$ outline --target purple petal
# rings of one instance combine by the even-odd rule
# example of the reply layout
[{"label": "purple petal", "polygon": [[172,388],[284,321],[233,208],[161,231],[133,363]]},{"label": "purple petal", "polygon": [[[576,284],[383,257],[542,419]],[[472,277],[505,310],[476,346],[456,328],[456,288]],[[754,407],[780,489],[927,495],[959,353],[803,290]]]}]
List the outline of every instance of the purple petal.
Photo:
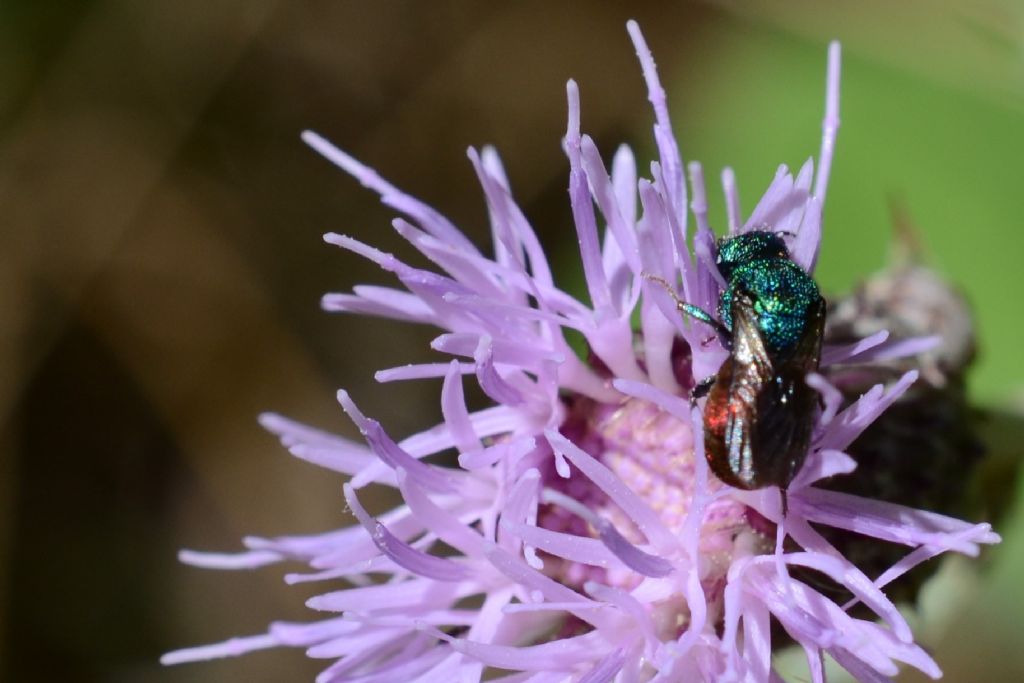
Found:
[{"label": "purple petal", "polygon": [[399,190],[385,181],[375,172],[357,161],[314,132],[307,130],[302,133],[302,140],[329,161],[351,175],[364,186],[380,194],[384,203],[418,220],[428,232],[469,252],[475,252],[476,248],[472,244],[456,227],[432,208]]},{"label": "purple petal", "polygon": [[[881,588],[918,565],[948,550],[947,547],[935,545],[936,546],[921,546],[909,553],[879,576],[874,582],[877,587]],[[958,533],[952,534],[956,541],[969,541],[973,539],[988,539],[992,533],[988,524],[980,524],[965,529]],[[842,607],[847,610],[860,601],[855,597]],[[999,539],[997,535],[993,540],[980,542],[998,542]]]},{"label": "purple petal", "polygon": [[570,79],[567,84],[568,110],[568,121],[565,142],[566,152],[570,162],[570,184],[569,189],[572,212],[577,234],[586,283],[594,309],[602,316],[613,315],[610,293],[602,262],[598,238],[596,219],[581,161],[580,115],[579,94],[576,82]]},{"label": "purple petal", "polygon": [[[664,208],[664,220],[659,223],[652,220],[649,224],[650,232],[666,234],[673,247],[671,254],[674,262],[678,267],[685,284],[691,276],[690,254],[687,242],[686,227],[687,217],[684,211],[680,217],[673,209],[673,205],[666,189],[667,182],[664,176],[661,165],[655,161],[650,164],[652,186],[655,192]],[[663,241],[666,237],[661,237],[658,241]]]},{"label": "purple petal", "polygon": [[356,285],[353,289],[353,293],[368,302],[380,304],[400,312],[414,320],[425,319],[429,320],[432,313],[431,309],[412,293],[388,287],[368,285]]},{"label": "purple petal", "polygon": [[919,375],[915,369],[906,373],[886,391],[882,391],[882,385],[877,385],[855,402],[840,413],[826,426],[817,442],[817,446],[822,449],[842,450],[848,447],[869,425],[910,388]]},{"label": "purple petal", "polygon": [[468,583],[459,584],[441,583],[419,578],[414,578],[405,581],[339,590],[314,597],[308,600],[306,604],[310,609],[338,612],[377,610],[406,610],[412,606],[425,607],[431,605],[447,606],[457,599],[476,593],[479,589],[476,585]]},{"label": "purple petal", "polygon": [[[382,251],[350,236],[333,233],[327,233],[322,236],[325,242],[359,255],[376,264],[386,271],[396,273],[409,286],[410,281],[416,284],[427,286],[428,291],[435,295],[449,291],[468,294],[473,291],[452,279],[433,272],[410,266],[390,253]],[[409,287],[422,298],[422,294]]]},{"label": "purple petal", "polygon": [[[504,607],[508,605],[514,596],[515,590],[511,586],[501,590],[494,590],[489,592],[485,598],[482,606],[474,610],[470,610],[473,614],[473,622],[467,633],[467,639],[492,643],[498,635],[499,626],[504,622]],[[482,671],[482,664],[476,663],[474,668],[478,671]]]},{"label": "purple petal", "polygon": [[278,437],[283,445],[296,457],[331,470],[352,475],[362,471],[376,460],[371,451],[362,445],[342,437],[298,423],[274,413],[262,413],[258,419],[261,426]]},{"label": "purple petal", "polygon": [[727,213],[728,229],[729,234],[736,234],[742,224],[742,220],[740,210],[740,203],[734,170],[730,167],[725,167],[721,174],[721,181],[725,197]]},{"label": "purple petal", "polygon": [[[562,362],[565,358],[562,354],[547,350],[522,344],[514,344],[502,339],[492,339],[491,344],[492,353],[496,362],[516,366],[536,372],[543,361]],[[431,344],[432,349],[454,355],[473,358],[483,336],[475,333],[451,333],[438,336]]]},{"label": "purple petal", "polygon": [[663,316],[681,337],[689,343],[695,342],[699,343],[699,336],[702,332],[694,326],[684,324],[684,318],[678,311],[676,302],[660,285],[649,281],[644,281],[642,285],[645,299],[653,302]]},{"label": "purple petal", "polygon": [[289,452],[297,458],[326,469],[345,474],[352,475],[362,472],[374,462],[374,458],[366,455],[355,448],[347,448],[343,449],[310,447],[298,445],[289,448]]},{"label": "purple petal", "polygon": [[807,375],[806,379],[806,383],[820,394],[824,405],[824,408],[818,421],[820,425],[828,425],[834,418],[842,404],[843,398],[842,393],[821,375],[813,372]]},{"label": "purple petal", "polygon": [[[716,265],[717,249],[717,237],[710,231],[698,230],[693,239],[693,252],[694,266],[690,275],[683,281],[690,280],[689,290],[685,292],[687,301],[707,311],[716,311],[720,295],[727,283]],[[707,345],[707,338],[704,334],[700,339],[690,340],[691,352],[695,355],[702,353]],[[714,344],[715,349],[721,344]]]},{"label": "purple petal", "polygon": [[635,234],[631,225],[627,225],[617,201],[617,197],[610,177],[593,140],[590,136],[583,135],[580,143],[581,167],[586,177],[594,199],[607,223],[608,231],[612,233],[629,268],[634,272],[640,272],[640,264]]},{"label": "purple petal", "polygon": [[[615,200],[630,231],[637,232],[637,168],[633,154],[628,144],[620,144],[611,161],[611,182]],[[609,273],[611,291],[616,305],[621,311],[631,307],[626,303],[632,293],[631,286],[635,276],[627,266],[624,254],[611,230],[605,230],[601,251],[601,261],[604,265],[604,271]]]},{"label": "purple petal", "polygon": [[[934,659],[921,647],[913,643],[902,642],[896,639],[889,630],[877,624],[858,620],[856,623],[860,632],[859,637],[841,645],[852,653],[870,664],[874,660],[869,656],[865,656],[865,649],[872,648],[877,651],[884,657],[908,664],[934,679],[941,677],[941,671]],[[876,667],[880,671],[884,673],[883,669]]]},{"label": "purple petal", "polygon": [[484,540],[480,533],[463,523],[448,511],[441,508],[418,486],[406,476],[404,470],[398,470],[398,482],[403,498],[418,521],[444,542],[460,551],[467,556],[482,556],[484,548]]},{"label": "purple petal", "polygon": [[671,280],[675,278],[676,252],[671,233],[663,227],[668,224],[667,208],[661,195],[648,180],[640,180],[638,186],[643,215],[638,226],[638,246],[640,250],[641,264],[644,271]]},{"label": "purple petal", "polygon": [[893,679],[879,673],[854,655],[842,648],[838,647],[828,649],[829,654],[860,683],[894,683]]},{"label": "purple petal", "polygon": [[656,513],[631,490],[621,479],[605,466],[560,434],[551,430],[546,430],[545,435],[554,450],[566,456],[625,512],[656,549],[670,548],[676,545],[676,539],[670,530],[666,528]]},{"label": "purple petal", "polygon": [[889,340],[865,352],[858,357],[858,362],[866,363],[886,361],[915,356],[933,349],[941,343],[942,338],[938,335]]},{"label": "purple petal", "polygon": [[[309,561],[310,566],[316,569],[334,569],[344,567],[365,567],[364,563],[380,555],[376,545],[360,526],[355,526],[344,529],[348,534],[332,546],[324,549]],[[384,514],[379,521],[387,526],[391,534],[404,542],[424,532],[423,524],[410,512],[408,507],[403,505]]]},{"label": "purple petal", "polygon": [[594,598],[615,606],[625,614],[627,614],[640,629],[647,643],[653,648],[661,644],[655,630],[655,626],[647,607],[626,591],[589,580],[584,586],[584,590]]},{"label": "purple petal", "polygon": [[411,681],[417,674],[428,672],[432,667],[451,654],[449,649],[435,646],[418,653],[415,659],[391,657],[387,658],[388,665],[379,667],[371,674],[360,675],[355,679],[336,678],[333,671],[329,676],[322,679],[318,677],[316,683],[342,683],[342,681],[352,681],[352,683],[392,683],[396,681]]},{"label": "purple petal", "polygon": [[594,327],[589,317],[576,316],[568,317],[560,313],[538,308],[533,308],[514,302],[499,298],[490,298],[473,294],[449,294],[444,295],[443,299],[445,303],[454,305],[478,319],[478,327],[498,336],[507,337],[510,342],[516,337],[525,338],[538,343],[538,330],[533,323],[544,322],[559,328],[566,328],[586,333]]},{"label": "purple petal", "polygon": [[[395,572],[395,565],[388,557],[381,555],[373,545],[375,557],[350,563],[335,568],[306,573],[296,572],[285,574],[284,580],[287,585],[294,585],[324,581],[342,578],[348,579],[358,575]],[[360,531],[364,531],[360,525]]]},{"label": "purple petal", "polygon": [[649,298],[645,297],[641,309],[641,325],[644,356],[648,376],[655,387],[669,395],[680,395],[683,391],[676,377],[675,364],[673,357],[673,349],[676,342],[674,327]]},{"label": "purple petal", "polygon": [[[365,534],[357,527],[349,527],[321,534],[286,536],[281,536],[270,539],[250,536],[243,539],[244,545],[251,550],[262,550],[274,552],[292,559],[298,559],[316,564],[318,558],[343,548],[350,550],[354,544],[358,544],[365,539]],[[392,523],[396,520],[408,519],[408,514],[400,508],[384,516],[388,522]]]},{"label": "purple petal", "polygon": [[344,490],[346,502],[364,528],[368,531],[378,549],[392,559],[395,563],[419,576],[445,582],[456,582],[468,579],[472,574],[466,566],[421,552],[402,542],[389,532],[385,526],[372,518],[360,504],[351,485],[345,485]]},{"label": "purple petal", "polygon": [[431,490],[442,492],[455,492],[457,488],[449,476],[441,472],[439,468],[432,467],[417,460],[402,449],[389,437],[377,421],[367,418],[361,413],[345,391],[341,389],[338,393],[338,399],[343,408],[356,425],[376,455],[392,469],[403,468],[422,485]]},{"label": "purple petal", "polygon": [[757,681],[763,681],[769,678],[772,652],[771,647],[770,612],[763,604],[753,601],[744,609],[743,622],[743,658],[747,665],[747,674],[750,680]]},{"label": "purple petal", "polygon": [[801,223],[795,239],[791,242],[790,251],[792,259],[805,270],[812,274],[816,264],[821,238],[822,201],[817,197],[812,196],[806,203]]},{"label": "purple petal", "polygon": [[695,216],[697,231],[710,233],[711,231],[707,216],[708,206],[706,196],[705,182],[701,163],[693,161],[687,165],[692,191],[692,196],[690,208]]},{"label": "purple petal", "polygon": [[581,609],[567,608],[566,610],[599,630],[609,626],[608,616],[590,610],[593,601],[588,598],[535,570],[494,544],[487,553],[487,557],[497,570],[520,586],[532,592],[537,592],[547,601],[571,604],[576,603],[581,604]]},{"label": "purple petal", "polygon": [[[481,438],[493,437],[516,431],[524,427],[525,423],[519,411],[503,406],[494,406],[469,414],[475,433]],[[455,446],[448,424],[442,423],[432,428],[405,438],[400,444],[402,449],[417,458],[437,453]]]},{"label": "purple petal", "polygon": [[255,651],[280,646],[278,640],[268,633],[255,636],[232,638],[223,642],[178,650],[165,654],[160,657],[161,664],[168,665],[238,656]]},{"label": "purple petal", "polygon": [[778,207],[789,198],[793,189],[793,178],[790,174],[787,166],[783,164],[778,167],[775,176],[767,189],[741,230],[741,232],[756,229],[773,228],[776,217],[781,212]]},{"label": "purple petal", "polygon": [[459,452],[471,452],[481,448],[480,441],[473,429],[465,402],[458,362],[453,360],[450,365],[443,384],[441,396],[441,405],[444,421],[448,426]]},{"label": "purple petal", "polygon": [[828,345],[822,350],[821,366],[826,366],[856,360],[864,353],[886,341],[889,336],[888,330],[882,330],[865,338],[847,345]]},{"label": "purple petal", "polygon": [[847,454],[840,451],[826,449],[813,451],[809,453],[806,461],[788,488],[790,493],[798,491],[822,479],[838,475],[851,473],[857,468],[857,462]]},{"label": "purple petal", "polygon": [[599,632],[592,632],[582,636],[560,639],[532,646],[519,647],[490,644],[455,638],[429,627],[424,627],[425,631],[450,643],[454,649],[490,666],[517,671],[542,671],[561,670],[568,671],[586,662],[594,660],[596,648],[608,647],[601,640]]},{"label": "purple petal", "polygon": [[[500,521],[508,520],[519,523],[524,521],[532,526],[536,525],[537,504],[540,493],[539,483],[541,476],[537,469],[531,469],[526,471],[512,487],[501,512]],[[499,525],[499,531],[498,538],[500,546],[507,551],[512,552],[518,551],[521,539],[517,536],[504,531],[503,525]],[[539,568],[542,564],[537,557],[532,546],[523,550],[527,561],[533,568]]]},{"label": "purple petal", "polygon": [[395,219],[392,224],[396,231],[423,255],[436,265],[440,267],[455,281],[482,295],[497,298],[504,297],[505,293],[494,280],[489,277],[487,270],[479,267],[480,258],[475,254],[469,254],[478,258],[465,258],[461,256],[467,252],[454,248],[450,243],[435,238],[420,230],[403,219]]},{"label": "purple petal", "polygon": [[781,207],[785,212],[770,222],[777,232],[797,233],[804,216],[810,196],[810,190],[814,168],[813,158],[808,158],[800,169],[794,184],[794,189],[788,201]]},{"label": "purple petal", "polygon": [[634,156],[629,146],[622,143],[617,149],[613,159],[611,177],[616,199],[624,218],[629,225],[633,225],[637,218],[637,170]]},{"label": "purple petal", "polygon": [[514,521],[510,518],[502,517],[501,527],[518,537],[525,544],[569,561],[604,568],[615,565],[615,555],[597,539],[554,531]]},{"label": "purple petal", "polygon": [[592,352],[598,356],[608,367],[615,376],[635,380],[647,380],[646,375],[638,364],[633,345],[634,335],[628,315],[622,318],[607,318],[603,320],[597,330],[586,334]]},{"label": "purple petal", "polygon": [[814,191],[814,196],[823,204],[825,200],[834,150],[835,140],[840,123],[839,114],[840,81],[841,65],[841,49],[838,41],[834,41],[829,44],[826,89],[826,99],[825,114],[822,126],[823,132],[819,157],[818,172],[815,180]]},{"label": "purple petal", "polygon": [[201,568],[223,570],[255,569],[277,563],[285,559],[282,555],[269,551],[251,551],[235,553],[218,553],[187,550],[178,551],[178,560],[184,564]]},{"label": "purple petal", "polygon": [[697,647],[707,624],[708,610],[707,600],[701,580],[697,571],[688,571],[686,575],[686,582],[684,589],[687,606],[690,611],[690,622],[687,629],[676,643],[677,651],[681,657]]},{"label": "purple petal", "polygon": [[613,381],[613,386],[625,395],[635,397],[650,402],[681,420],[690,420],[690,404],[686,400],[645,383],[619,379]]},{"label": "purple petal", "polygon": [[550,612],[562,612],[581,609],[603,610],[607,610],[607,604],[595,602],[590,604],[574,603],[573,602],[563,603],[544,601],[546,602],[526,603],[511,603],[505,606],[501,611],[505,614],[511,615],[526,614],[532,614]]},{"label": "purple petal", "polygon": [[751,593],[756,592],[771,612],[786,629],[789,633],[811,638],[819,647],[830,646],[842,637],[842,629],[852,620],[835,605],[812,589],[798,581],[792,581],[787,585],[783,583],[783,579],[773,571],[769,574],[767,568],[751,569],[748,580],[755,584],[755,588],[747,589]]},{"label": "purple petal", "polygon": [[893,604],[868,578],[850,563],[817,553],[805,552],[790,552],[785,555],[785,561],[790,564],[808,567],[821,572],[849,590],[871,609],[889,624],[895,636],[904,642],[912,642],[913,636],[909,626]]},{"label": "purple petal", "polygon": [[[566,683],[569,679],[568,675],[563,672],[521,672],[488,680],[494,683]],[[417,681],[414,683],[431,683],[428,681]]]},{"label": "purple petal", "polygon": [[654,111],[656,121],[654,132],[665,182],[665,195],[671,209],[670,213],[683,222],[682,228],[684,240],[687,200],[682,161],[676,141],[673,134],[664,90],[659,79],[655,62],[637,23],[631,19],[627,24],[627,29],[636,50],[648,90],[648,99]]},{"label": "purple petal", "polygon": [[438,646],[445,649],[449,654],[441,662],[408,683],[432,683],[435,681],[444,681],[457,679],[463,669],[463,665],[466,659],[464,655],[454,651],[451,647],[443,643]]},{"label": "purple petal", "polygon": [[475,354],[477,380],[482,390],[493,400],[498,403],[510,406],[520,406],[526,402],[522,393],[518,390],[498,372],[493,359],[493,351],[492,342],[489,337],[481,337],[480,341]]},{"label": "purple petal", "polygon": [[824,670],[823,651],[805,638],[799,638],[798,643],[804,651],[809,671],[811,683],[826,683]]},{"label": "purple petal", "polygon": [[496,179],[504,191],[495,194],[500,201],[495,206],[506,218],[514,234],[514,238],[521,243],[529,260],[529,269],[537,283],[543,288],[552,288],[553,281],[546,254],[529,222],[511,196],[508,183],[496,153],[492,148],[484,147],[481,159],[483,169],[489,178]]},{"label": "purple petal", "polygon": [[[376,381],[382,383],[397,381],[443,377],[450,371],[451,363],[424,363],[420,364],[411,364],[377,371],[374,376]],[[470,374],[475,372],[476,366],[472,363],[458,363],[459,374]]]},{"label": "purple petal", "polygon": [[[769,228],[777,232],[791,232],[798,226],[807,206],[809,195],[808,188],[812,161],[808,160],[801,170],[801,176],[796,183],[785,165],[780,166],[778,173],[746,224],[744,230],[764,229]],[[800,186],[801,181],[805,186]]]},{"label": "purple petal", "polygon": [[360,625],[343,617],[339,617],[309,623],[275,622],[270,625],[269,634],[275,637],[280,644],[295,647],[304,647],[346,634],[351,633],[359,629]]},{"label": "purple petal", "polygon": [[510,441],[503,441],[474,452],[459,453],[458,460],[460,466],[468,470],[473,470],[486,468],[503,461],[512,467],[525,456],[536,448],[536,440],[532,438]]},{"label": "purple petal", "polygon": [[647,553],[634,545],[621,535],[614,526],[605,520],[601,520],[598,530],[601,541],[613,554],[629,568],[643,575],[658,578],[668,576],[674,569],[673,564],[667,560],[658,556]]},{"label": "purple petal", "polygon": [[[848,530],[883,540],[910,546],[925,545],[939,547],[973,556],[979,552],[978,544],[992,544],[1000,540],[987,523],[974,525],[947,516],[890,503],[839,492],[811,488],[803,489],[791,502],[799,513],[810,521]],[[964,539],[962,533],[969,529],[974,532]]]},{"label": "purple petal", "polygon": [[305,425],[275,413],[261,413],[258,420],[262,427],[277,436],[285,447],[290,447],[299,444],[303,445],[333,447],[345,447],[354,446],[369,454],[368,450],[343,437]]},{"label": "purple petal", "polygon": [[467,154],[473,166],[487,201],[491,227],[492,242],[495,252],[495,261],[500,264],[513,267],[522,272],[526,273],[525,256],[522,243],[511,224],[510,207],[514,205],[509,190],[508,180],[496,151],[490,148],[484,150],[487,162],[472,147],[467,150]]},{"label": "purple petal", "polygon": [[345,657],[344,661],[349,669],[358,669],[364,662],[375,657],[382,647],[389,645],[403,636],[403,629],[394,628],[378,629],[368,629],[356,634],[348,634],[319,643],[313,645],[306,650],[306,655],[311,658],[330,658]]},{"label": "purple petal", "polygon": [[393,297],[391,301],[375,301],[358,294],[330,293],[321,297],[321,307],[327,312],[344,312],[383,317],[391,319],[424,324],[434,323],[435,314],[419,297],[412,294],[404,293],[409,298],[406,302]]},{"label": "purple petal", "polygon": [[625,655],[623,650],[619,648],[604,657],[578,679],[578,683],[610,683],[622,668],[625,663]]}]

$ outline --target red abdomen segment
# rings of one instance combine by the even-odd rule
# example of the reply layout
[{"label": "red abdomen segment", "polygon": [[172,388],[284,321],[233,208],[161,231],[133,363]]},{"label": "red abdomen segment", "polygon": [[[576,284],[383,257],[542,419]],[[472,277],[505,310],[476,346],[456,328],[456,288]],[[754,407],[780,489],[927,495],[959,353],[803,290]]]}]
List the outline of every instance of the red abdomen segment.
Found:
[{"label": "red abdomen segment", "polygon": [[752,418],[747,409],[733,394],[732,389],[734,379],[735,361],[730,357],[723,362],[704,408],[704,440],[705,456],[711,470],[722,482],[738,488],[749,490],[760,487],[749,467],[744,467],[742,451],[752,446],[736,429],[738,420],[741,424]]},{"label": "red abdomen segment", "polygon": [[786,489],[804,461],[810,441],[817,395],[803,383],[802,371],[793,372],[786,368],[780,375],[771,374],[756,364],[742,364],[730,357],[724,362],[710,391],[704,411],[705,455],[710,468],[722,482],[747,491],[773,485]]}]

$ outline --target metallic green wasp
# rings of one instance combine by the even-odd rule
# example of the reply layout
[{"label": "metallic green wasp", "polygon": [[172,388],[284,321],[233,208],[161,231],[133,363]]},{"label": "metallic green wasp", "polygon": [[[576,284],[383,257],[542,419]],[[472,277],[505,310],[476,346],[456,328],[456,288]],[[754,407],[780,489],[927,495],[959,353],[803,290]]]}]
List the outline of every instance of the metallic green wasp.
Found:
[{"label": "metallic green wasp", "polygon": [[[805,381],[807,374],[818,370],[826,308],[815,281],[792,259],[780,234],[769,231],[752,231],[719,240],[716,264],[726,284],[719,300],[717,319],[696,306],[676,299],[679,311],[713,327],[730,353],[717,374],[696,385],[691,395],[695,400],[707,394],[703,415],[706,457],[712,471],[725,483],[748,491],[774,485],[780,487],[785,515],[787,489],[802,465],[809,449],[819,396]],[[656,277],[672,294],[670,285]]]}]

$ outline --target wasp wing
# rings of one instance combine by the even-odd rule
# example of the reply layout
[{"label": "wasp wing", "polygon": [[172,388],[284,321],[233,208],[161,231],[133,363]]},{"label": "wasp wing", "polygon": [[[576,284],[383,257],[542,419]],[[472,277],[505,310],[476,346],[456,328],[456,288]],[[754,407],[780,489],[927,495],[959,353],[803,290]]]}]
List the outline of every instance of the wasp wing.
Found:
[{"label": "wasp wing", "polygon": [[712,462],[712,468],[723,481],[742,488],[761,487],[757,453],[759,449],[757,431],[760,392],[773,375],[773,363],[760,329],[751,296],[745,292],[738,292],[732,301],[732,353],[723,365],[718,382],[705,408],[710,414],[713,437],[720,440],[717,448],[724,452],[725,460]]},{"label": "wasp wing", "polygon": [[807,322],[802,337],[792,351],[785,356],[774,360],[771,376],[758,393],[756,413],[757,419],[753,437],[757,446],[754,450],[754,467],[763,482],[785,488],[792,481],[806,457],[812,435],[814,416],[818,401],[817,393],[805,383],[807,374],[818,368],[825,318],[825,302],[820,298],[808,313]]},{"label": "wasp wing", "polygon": [[712,422],[720,421],[721,448],[725,454],[725,462],[715,462],[713,468],[726,483],[750,489],[773,485],[786,488],[805,459],[810,439],[817,396],[806,384],[805,375],[818,367],[825,314],[824,300],[819,299],[809,312],[804,333],[795,348],[784,356],[773,354],[767,348],[752,298],[749,294],[739,292],[732,302],[732,355],[723,366],[724,380],[721,389],[710,397],[706,409],[712,409]]}]

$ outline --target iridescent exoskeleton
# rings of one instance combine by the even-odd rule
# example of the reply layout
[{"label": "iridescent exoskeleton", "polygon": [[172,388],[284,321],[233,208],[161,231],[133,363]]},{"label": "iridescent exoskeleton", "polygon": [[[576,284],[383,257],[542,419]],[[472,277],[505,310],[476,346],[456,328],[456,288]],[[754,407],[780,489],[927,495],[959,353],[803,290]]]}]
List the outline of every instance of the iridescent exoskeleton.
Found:
[{"label": "iridescent exoskeleton", "polygon": [[730,352],[717,374],[695,387],[693,397],[709,396],[703,410],[706,458],[712,471],[726,484],[749,490],[778,485],[783,494],[783,513],[786,507],[786,490],[807,457],[819,396],[806,382],[807,374],[818,370],[826,309],[825,303],[812,277],[791,259],[781,235],[770,231],[752,231],[719,240],[716,264],[726,284],[719,300],[717,319],[693,305],[677,300],[679,310],[714,327]]}]

